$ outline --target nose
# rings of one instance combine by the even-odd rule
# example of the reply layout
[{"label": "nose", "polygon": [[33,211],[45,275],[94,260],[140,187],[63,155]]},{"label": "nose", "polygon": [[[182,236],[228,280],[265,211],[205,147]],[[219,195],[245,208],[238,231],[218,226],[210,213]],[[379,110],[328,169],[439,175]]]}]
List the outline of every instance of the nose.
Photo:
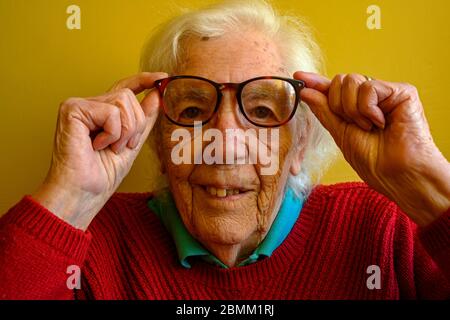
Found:
[{"label": "nose", "polygon": [[217,129],[222,133],[223,145],[223,150],[216,150],[216,156],[225,160],[223,162],[229,164],[234,163],[245,163],[245,160],[248,156],[248,147],[242,137],[244,134],[244,128],[235,92],[234,90],[226,90],[223,94],[222,99],[216,114],[207,125],[211,128]]},{"label": "nose", "polygon": [[237,129],[242,128],[242,120],[240,116],[238,102],[237,104],[236,94],[234,90],[222,90],[223,95],[219,106],[217,112],[211,121],[211,126],[219,130],[225,135],[227,129]]}]

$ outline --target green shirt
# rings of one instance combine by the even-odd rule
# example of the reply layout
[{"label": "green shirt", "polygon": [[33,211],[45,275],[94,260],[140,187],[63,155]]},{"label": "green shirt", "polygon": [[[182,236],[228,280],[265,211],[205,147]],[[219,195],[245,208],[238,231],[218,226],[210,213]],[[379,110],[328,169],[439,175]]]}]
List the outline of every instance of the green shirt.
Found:
[{"label": "green shirt", "polygon": [[[148,202],[148,206],[160,219],[173,238],[176,246],[180,263],[186,268],[191,268],[188,258],[195,257],[199,257],[211,263],[224,268],[229,268],[202,246],[197,240],[193,238],[184,225],[179,214],[169,189],[165,189],[153,196]],[[238,266],[244,266],[255,262],[264,257],[270,257],[273,252],[286,238],[297,220],[303,205],[304,199],[296,196],[292,189],[288,188],[286,192],[280,209],[268,233],[263,241],[247,259],[241,262]]]}]

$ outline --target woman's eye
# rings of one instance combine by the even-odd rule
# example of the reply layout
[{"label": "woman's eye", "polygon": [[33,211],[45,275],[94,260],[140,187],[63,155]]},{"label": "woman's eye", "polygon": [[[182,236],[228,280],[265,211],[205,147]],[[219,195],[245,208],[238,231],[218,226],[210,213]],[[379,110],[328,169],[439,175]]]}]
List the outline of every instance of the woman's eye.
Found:
[{"label": "woman's eye", "polygon": [[184,118],[192,119],[197,117],[201,114],[202,110],[196,107],[187,107],[189,108],[184,109],[181,114],[181,117]]},{"label": "woman's eye", "polygon": [[264,119],[269,117],[273,115],[273,113],[269,108],[262,106],[258,106],[252,110],[253,115],[257,118],[260,119]]}]

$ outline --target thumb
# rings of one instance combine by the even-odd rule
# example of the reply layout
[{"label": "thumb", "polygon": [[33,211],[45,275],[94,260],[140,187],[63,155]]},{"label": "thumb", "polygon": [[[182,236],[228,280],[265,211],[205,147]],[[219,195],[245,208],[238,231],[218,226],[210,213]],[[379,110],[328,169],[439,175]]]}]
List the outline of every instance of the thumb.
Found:
[{"label": "thumb", "polygon": [[321,75],[314,73],[310,72],[298,71],[294,73],[294,79],[301,80],[305,82],[305,86],[308,88],[314,89],[319,91],[325,94],[327,94],[331,84],[331,81],[327,78]]},{"label": "thumb", "polygon": [[152,87],[140,103],[145,115],[148,119],[157,118],[159,113],[159,110],[161,105],[161,101],[159,93],[157,89]]},{"label": "thumb", "polygon": [[160,99],[159,94],[157,90],[153,88],[154,89],[150,89],[149,93],[144,97],[140,103],[146,117],[146,125],[144,130],[142,134],[137,138],[139,139],[138,146],[138,150],[144,144],[154,126],[159,115],[160,103]]},{"label": "thumb", "polygon": [[329,79],[319,74],[311,72],[298,71],[294,73],[294,79],[305,81],[305,87],[301,91],[301,99],[309,106],[311,110],[321,123],[334,137],[337,130],[342,124],[342,120],[330,110],[328,103],[328,93],[331,83]]}]

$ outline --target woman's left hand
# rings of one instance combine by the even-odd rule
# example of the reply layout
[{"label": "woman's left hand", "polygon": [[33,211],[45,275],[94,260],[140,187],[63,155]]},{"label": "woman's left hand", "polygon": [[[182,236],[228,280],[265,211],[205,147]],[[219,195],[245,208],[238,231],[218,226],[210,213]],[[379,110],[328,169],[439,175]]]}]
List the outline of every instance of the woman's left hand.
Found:
[{"label": "woman's left hand", "polygon": [[378,80],[369,80],[359,74],[337,75],[332,81],[314,73],[296,72],[294,78],[305,81],[307,87],[302,90],[302,97],[322,124],[330,133],[341,150],[346,160],[366,183],[392,200],[419,225],[424,226],[432,222],[450,208],[450,165],[433,141],[416,88],[408,84],[387,82]]}]

